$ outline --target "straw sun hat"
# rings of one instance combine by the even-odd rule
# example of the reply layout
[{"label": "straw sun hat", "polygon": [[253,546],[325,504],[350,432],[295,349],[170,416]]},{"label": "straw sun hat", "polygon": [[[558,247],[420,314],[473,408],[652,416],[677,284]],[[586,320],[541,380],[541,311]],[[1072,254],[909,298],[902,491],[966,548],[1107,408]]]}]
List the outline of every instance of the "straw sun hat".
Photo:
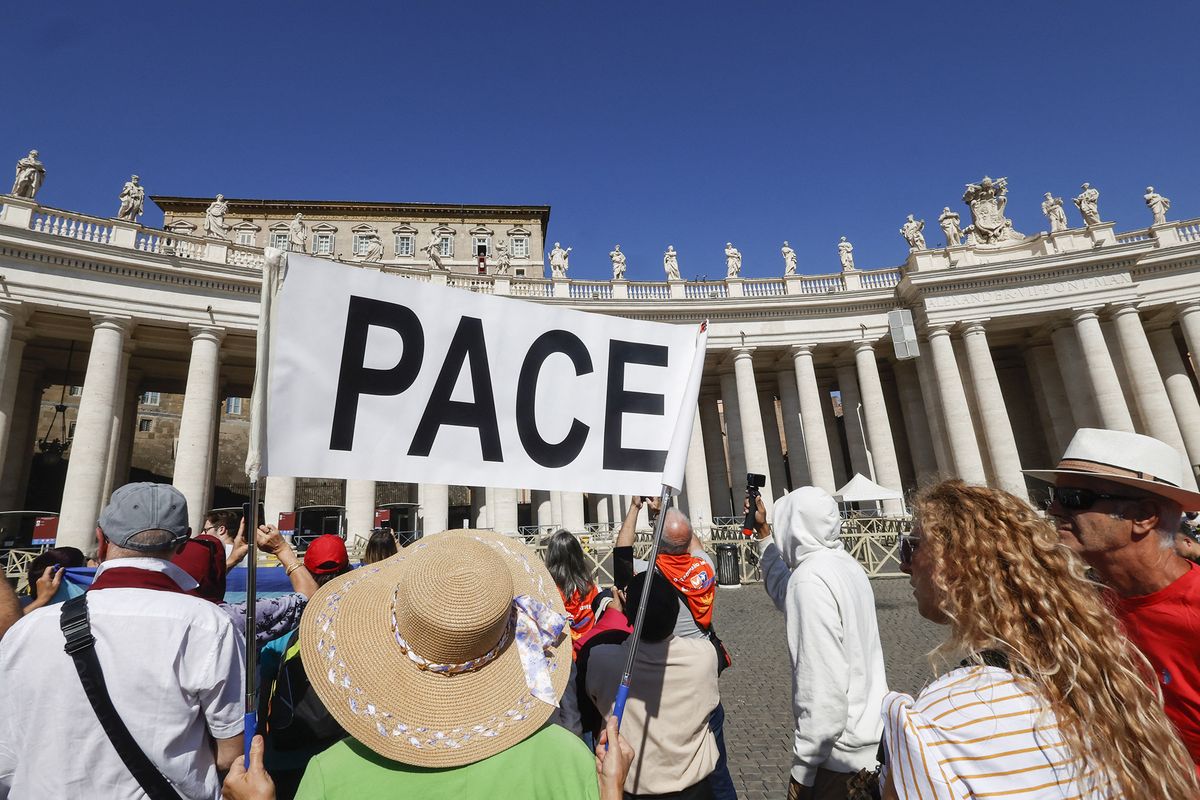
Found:
[{"label": "straw sun hat", "polygon": [[353,571],[325,585],[311,600],[299,628],[304,667],[323,704],[350,735],[385,758],[412,765],[439,769],[478,762],[529,737],[548,720],[570,677],[572,647],[564,632],[566,617],[560,594],[542,561],[520,541],[484,530],[456,530],[421,539],[390,558]]}]

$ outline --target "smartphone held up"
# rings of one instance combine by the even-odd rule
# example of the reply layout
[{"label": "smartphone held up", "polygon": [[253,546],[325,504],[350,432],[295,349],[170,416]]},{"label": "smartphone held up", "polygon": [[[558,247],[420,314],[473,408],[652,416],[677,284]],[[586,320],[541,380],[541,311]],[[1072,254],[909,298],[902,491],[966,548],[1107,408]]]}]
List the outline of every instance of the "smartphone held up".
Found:
[{"label": "smartphone held up", "polygon": [[754,535],[757,529],[755,518],[757,507],[757,499],[760,494],[760,489],[765,486],[766,476],[762,474],[748,473],[747,478],[746,495],[749,501],[748,508],[744,519],[742,532],[744,536],[750,537]]}]

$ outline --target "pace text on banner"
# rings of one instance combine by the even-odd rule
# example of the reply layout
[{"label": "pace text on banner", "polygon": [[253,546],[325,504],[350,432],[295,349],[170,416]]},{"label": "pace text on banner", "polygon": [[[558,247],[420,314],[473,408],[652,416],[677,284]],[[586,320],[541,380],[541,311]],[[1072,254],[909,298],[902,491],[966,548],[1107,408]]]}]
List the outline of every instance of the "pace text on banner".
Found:
[{"label": "pace text on banner", "polygon": [[478,294],[292,253],[274,311],[268,425],[264,470],[271,475],[364,479],[629,494],[657,494],[663,484],[679,489],[690,431],[706,334],[691,325],[670,325],[581,312],[557,306]]}]

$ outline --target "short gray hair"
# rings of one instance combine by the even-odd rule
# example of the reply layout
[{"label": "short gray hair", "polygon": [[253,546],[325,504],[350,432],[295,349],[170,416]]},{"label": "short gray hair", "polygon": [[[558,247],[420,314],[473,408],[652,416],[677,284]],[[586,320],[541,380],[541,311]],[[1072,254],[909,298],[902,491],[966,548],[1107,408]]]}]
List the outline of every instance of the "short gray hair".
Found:
[{"label": "short gray hair", "polygon": [[693,529],[686,515],[674,507],[670,507],[664,513],[662,540],[660,544],[660,550],[667,554],[675,555],[682,554],[687,552],[693,536]]}]

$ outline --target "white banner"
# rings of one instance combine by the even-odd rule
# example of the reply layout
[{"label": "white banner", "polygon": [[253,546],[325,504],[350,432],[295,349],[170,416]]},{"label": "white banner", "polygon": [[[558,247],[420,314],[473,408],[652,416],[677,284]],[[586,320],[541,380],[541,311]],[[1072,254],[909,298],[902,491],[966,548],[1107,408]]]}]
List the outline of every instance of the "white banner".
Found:
[{"label": "white banner", "polygon": [[274,310],[264,472],[268,475],[358,479],[656,496],[664,484],[678,491],[682,483],[707,335],[702,326],[661,324],[586,313],[551,305],[479,294],[292,253]]}]

